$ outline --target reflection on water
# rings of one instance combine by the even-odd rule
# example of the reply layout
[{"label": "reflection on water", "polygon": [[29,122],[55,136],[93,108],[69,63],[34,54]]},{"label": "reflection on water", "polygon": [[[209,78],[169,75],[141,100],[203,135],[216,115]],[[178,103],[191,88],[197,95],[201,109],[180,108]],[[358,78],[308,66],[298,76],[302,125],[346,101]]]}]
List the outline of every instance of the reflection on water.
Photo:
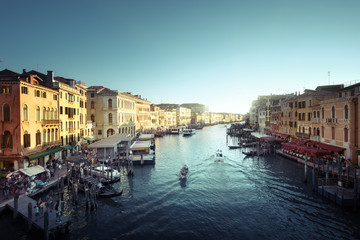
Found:
[{"label": "reflection on water", "polygon": [[[72,220],[69,239],[359,239],[359,220],[352,210],[343,210],[311,192],[311,184],[303,184],[303,165],[275,156],[265,157],[244,157],[240,149],[229,150],[226,146],[226,128],[222,126],[206,127],[189,138],[176,135],[165,136],[156,140],[156,166],[135,166],[134,177],[123,176],[113,187],[123,189],[123,195],[112,199],[102,199],[98,201],[98,210],[93,212],[85,210],[83,196],[78,206],[74,206],[70,200],[66,203],[66,215]],[[179,181],[179,171],[185,163],[189,168],[189,175],[185,181]],[[214,153],[221,148],[225,156],[224,162],[214,162]],[[237,140],[229,138],[228,142]]]}]

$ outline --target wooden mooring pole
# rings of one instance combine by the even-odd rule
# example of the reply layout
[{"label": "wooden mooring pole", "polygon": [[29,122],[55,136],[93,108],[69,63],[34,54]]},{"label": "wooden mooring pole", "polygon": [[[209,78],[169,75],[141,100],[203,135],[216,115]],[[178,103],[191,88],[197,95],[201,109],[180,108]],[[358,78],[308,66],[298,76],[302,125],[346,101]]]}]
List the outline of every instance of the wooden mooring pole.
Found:
[{"label": "wooden mooring pole", "polygon": [[15,220],[17,216],[18,212],[18,206],[19,194],[16,193],[14,197],[14,206],[13,219]]},{"label": "wooden mooring pole", "polygon": [[28,231],[31,231],[32,225],[32,204],[30,201],[28,204]]}]

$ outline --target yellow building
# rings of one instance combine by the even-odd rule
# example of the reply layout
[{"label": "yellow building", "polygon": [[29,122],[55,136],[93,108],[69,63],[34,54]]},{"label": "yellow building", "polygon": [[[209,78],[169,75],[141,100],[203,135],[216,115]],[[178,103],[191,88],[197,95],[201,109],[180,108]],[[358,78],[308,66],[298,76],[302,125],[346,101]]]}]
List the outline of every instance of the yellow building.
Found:
[{"label": "yellow building", "polygon": [[134,97],[131,94],[118,91],[111,90],[102,86],[92,86],[87,89],[88,106],[87,104],[88,115],[87,118],[92,122],[94,134],[92,135],[97,139],[102,139],[114,135],[115,133],[128,134],[131,136],[135,136],[135,132],[136,110],[135,106],[136,102]]},{"label": "yellow building", "polygon": [[136,130],[146,130],[151,129],[152,126],[150,114],[150,101],[148,101],[144,99],[142,99],[140,95],[133,95],[134,99],[135,99],[136,115]]}]

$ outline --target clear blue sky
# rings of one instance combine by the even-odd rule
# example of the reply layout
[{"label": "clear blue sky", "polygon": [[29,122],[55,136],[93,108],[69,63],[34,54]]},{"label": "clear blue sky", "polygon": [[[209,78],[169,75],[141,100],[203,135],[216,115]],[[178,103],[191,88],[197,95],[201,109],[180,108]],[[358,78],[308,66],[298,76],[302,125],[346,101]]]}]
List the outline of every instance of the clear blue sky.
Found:
[{"label": "clear blue sky", "polygon": [[34,69],[44,73],[48,70],[53,70],[55,75],[84,81],[87,86],[102,85],[111,89],[130,92],[141,95],[154,103],[185,103],[196,102],[209,105],[210,111],[220,111],[246,114],[252,101],[259,95],[289,93],[328,84],[328,71],[331,72],[330,83],[343,83],[360,79],[360,1],[320,0],[250,0],[246,1],[238,0],[130,0],[126,1],[118,0],[110,1],[74,0],[68,1],[2,0],[0,4],[1,11],[0,18],[1,33],[0,38],[0,70],[6,68],[19,72],[24,68],[28,70]]}]

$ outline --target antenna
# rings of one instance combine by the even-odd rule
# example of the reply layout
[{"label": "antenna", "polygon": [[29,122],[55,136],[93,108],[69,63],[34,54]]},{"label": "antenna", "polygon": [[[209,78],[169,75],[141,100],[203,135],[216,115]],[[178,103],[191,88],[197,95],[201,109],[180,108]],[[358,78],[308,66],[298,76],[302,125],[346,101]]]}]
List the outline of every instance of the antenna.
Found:
[{"label": "antenna", "polygon": [[328,85],[330,85],[330,71],[328,71]]}]

